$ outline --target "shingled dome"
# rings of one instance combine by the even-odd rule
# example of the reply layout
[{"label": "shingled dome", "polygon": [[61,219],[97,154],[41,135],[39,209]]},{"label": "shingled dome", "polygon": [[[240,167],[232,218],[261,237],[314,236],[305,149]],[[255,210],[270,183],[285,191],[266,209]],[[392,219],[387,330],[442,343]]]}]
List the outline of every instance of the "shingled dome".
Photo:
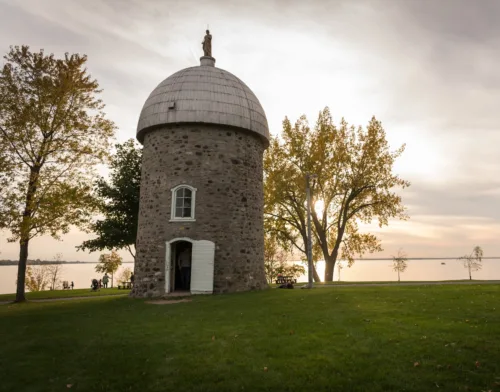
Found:
[{"label": "shingled dome", "polygon": [[152,127],[168,124],[191,123],[200,123],[232,126],[252,131],[258,134],[268,143],[269,133],[268,125],[264,110],[256,96],[245,83],[229,72],[214,66],[215,59],[208,57],[201,57],[201,65],[184,69],[168,77],[155,88],[146,101],[141,112],[137,129],[137,138],[142,144],[146,131]]}]

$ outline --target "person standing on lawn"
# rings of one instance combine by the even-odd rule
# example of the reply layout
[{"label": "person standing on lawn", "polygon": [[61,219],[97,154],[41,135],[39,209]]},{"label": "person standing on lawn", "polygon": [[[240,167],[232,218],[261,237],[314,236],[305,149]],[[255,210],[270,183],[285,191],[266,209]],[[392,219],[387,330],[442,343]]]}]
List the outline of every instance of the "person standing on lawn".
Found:
[{"label": "person standing on lawn", "polygon": [[74,287],[74,283],[72,280],[71,284],[71,288],[73,291]]},{"label": "person standing on lawn", "polygon": [[107,284],[108,286],[109,276],[106,274],[108,273],[106,273],[103,278],[102,280],[103,286],[104,288],[108,288],[108,287]]}]

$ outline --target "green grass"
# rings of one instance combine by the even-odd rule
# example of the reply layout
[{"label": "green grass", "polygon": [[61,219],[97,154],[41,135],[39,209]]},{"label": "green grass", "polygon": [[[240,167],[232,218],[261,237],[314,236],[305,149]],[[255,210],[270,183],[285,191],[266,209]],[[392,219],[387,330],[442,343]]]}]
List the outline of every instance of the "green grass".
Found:
[{"label": "green grass", "polygon": [[[79,297],[86,297],[101,296],[121,294],[128,294],[131,290],[126,290],[114,288],[101,289],[97,292],[93,292],[90,288],[86,289],[62,290],[31,292],[26,293],[27,300],[46,299],[62,298]],[[15,294],[2,294],[0,297],[0,301],[13,301],[15,298]]]},{"label": "green grass", "polygon": [[194,297],[193,302],[167,305],[153,305],[125,297],[104,297],[100,299],[6,305],[0,306],[0,335],[2,339],[0,361],[0,391],[334,391],[500,391],[500,285],[448,285],[442,286],[350,287],[309,290],[278,290],[228,295]]}]

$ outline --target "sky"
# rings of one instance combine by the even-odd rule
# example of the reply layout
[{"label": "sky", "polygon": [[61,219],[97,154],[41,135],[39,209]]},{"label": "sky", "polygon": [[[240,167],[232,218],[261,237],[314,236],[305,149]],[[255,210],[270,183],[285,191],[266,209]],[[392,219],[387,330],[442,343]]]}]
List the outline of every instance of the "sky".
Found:
[{"label": "sky", "polygon": [[[395,149],[406,142],[406,150],[393,170],[413,185],[400,193],[411,217],[408,221],[392,221],[388,227],[366,226],[381,239],[384,250],[373,257],[389,257],[402,247],[410,257],[455,257],[470,252],[475,245],[481,245],[486,256],[500,256],[500,71],[500,0],[311,0],[307,1],[235,0],[176,1],[166,0],[0,0],[0,52],[6,53],[11,45],[25,45],[61,56],[64,52],[88,54],[88,71],[101,83],[107,115],[118,125],[117,141],[121,142],[134,137],[141,108],[149,94],[163,79],[183,68],[198,65],[204,32],[208,24],[213,38],[212,44],[216,65],[238,76],[254,91],[266,112],[271,133],[278,134],[285,115],[293,121],[304,113],[313,125],[320,110],[328,105],[337,124],[343,116],[351,124],[365,126],[374,114],[383,124],[391,147]],[[57,252],[67,260],[96,261],[99,255],[75,251],[75,247],[89,236],[74,229],[59,242],[45,236],[31,242],[30,258],[52,259]],[[0,234],[0,258],[17,258],[19,245],[6,243],[6,232]]]}]

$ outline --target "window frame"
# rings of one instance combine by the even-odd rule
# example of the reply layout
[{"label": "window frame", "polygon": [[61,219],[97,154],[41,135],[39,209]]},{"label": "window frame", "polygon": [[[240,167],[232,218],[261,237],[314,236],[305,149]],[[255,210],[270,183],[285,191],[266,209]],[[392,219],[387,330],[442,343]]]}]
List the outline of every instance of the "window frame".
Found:
[{"label": "window frame", "polygon": [[[175,187],[171,189],[171,213],[170,222],[192,222],[196,221],[195,216],[196,195],[197,189],[187,184],[180,184]],[[191,190],[191,217],[175,217],[176,208],[177,196],[177,191],[183,188]]]}]

